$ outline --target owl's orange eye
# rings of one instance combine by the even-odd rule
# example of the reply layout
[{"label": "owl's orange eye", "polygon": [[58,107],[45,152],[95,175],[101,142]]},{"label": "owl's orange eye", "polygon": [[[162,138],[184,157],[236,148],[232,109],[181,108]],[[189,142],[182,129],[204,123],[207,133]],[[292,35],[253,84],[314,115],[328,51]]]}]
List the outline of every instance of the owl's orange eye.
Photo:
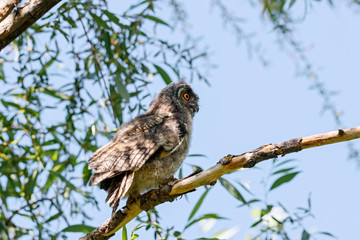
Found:
[{"label": "owl's orange eye", "polygon": [[185,100],[189,100],[190,99],[190,95],[188,93],[184,93],[183,96]]}]

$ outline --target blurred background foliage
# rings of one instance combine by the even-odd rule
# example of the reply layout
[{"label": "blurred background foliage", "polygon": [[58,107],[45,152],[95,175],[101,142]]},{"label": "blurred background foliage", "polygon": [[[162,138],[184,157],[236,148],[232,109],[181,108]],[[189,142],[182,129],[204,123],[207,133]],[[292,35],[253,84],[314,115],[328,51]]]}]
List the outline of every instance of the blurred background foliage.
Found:
[{"label": "blurred background foliage", "polygon": [[[111,138],[121,124],[145,110],[152,96],[148,86],[152,81],[159,80],[169,83],[181,79],[188,81],[202,81],[209,86],[208,74],[212,67],[207,48],[186,30],[187,15],[179,0],[163,1],[155,0],[134,1],[132,5],[121,13],[112,12],[106,0],[85,1],[81,0],[66,0],[59,4],[0,53],[0,239],[50,239],[69,238],[68,232],[89,232],[94,228],[88,225],[89,217],[84,209],[86,205],[98,205],[86,186],[90,175],[84,155],[96,151],[99,138]],[[302,240],[312,237],[300,222],[311,215],[311,202],[309,197],[308,206],[300,208],[298,213],[290,213],[280,204],[276,206],[268,204],[266,200],[253,195],[243,183],[227,181],[226,176],[218,181],[233,197],[239,200],[240,206],[245,207],[261,202],[264,208],[258,210],[257,219],[252,226],[256,231],[253,239],[267,239],[274,234],[289,240],[287,230],[296,228]],[[311,64],[292,34],[293,27],[302,22],[298,19],[307,17],[305,8],[303,16],[293,16],[290,11],[293,5],[301,0],[249,0],[266,21],[272,24],[280,40],[279,44],[288,44],[297,56],[296,61],[303,74],[315,80],[315,85],[340,127],[341,121],[326,90],[320,82],[316,82],[316,73],[312,71]],[[213,212],[199,216],[197,212],[211,188],[205,187],[203,195],[196,203],[183,230],[164,229],[159,219],[160,213],[153,210],[144,217],[137,219],[139,226],[135,230],[123,228],[123,239],[138,237],[136,231],[143,227],[154,232],[155,239],[182,239],[182,232],[203,219],[225,219],[226,217]],[[280,162],[273,161],[273,171],[269,175],[271,185],[264,190],[268,194],[274,189],[291,180],[300,172],[292,160]],[[208,2],[220,11],[222,20],[233,28],[235,36],[252,48],[252,43],[238,23],[240,17],[227,10],[225,1],[214,0]],[[165,28],[182,34],[183,38],[173,43],[157,33],[157,28]],[[165,19],[157,12],[166,6],[171,12],[171,18]],[[305,0],[305,7],[314,4],[316,0]],[[260,50],[253,48],[261,60],[265,62]],[[360,3],[357,1],[348,1],[349,6]],[[333,235],[325,232],[315,234]],[[333,1],[327,0],[331,7]]]}]

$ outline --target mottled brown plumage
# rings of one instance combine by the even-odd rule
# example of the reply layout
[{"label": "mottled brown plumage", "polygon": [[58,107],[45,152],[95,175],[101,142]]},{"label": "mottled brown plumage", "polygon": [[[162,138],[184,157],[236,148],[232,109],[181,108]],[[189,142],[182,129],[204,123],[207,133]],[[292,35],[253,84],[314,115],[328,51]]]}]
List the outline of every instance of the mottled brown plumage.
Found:
[{"label": "mottled brown plumage", "polygon": [[98,149],[89,160],[89,168],[95,171],[90,179],[89,186],[100,183],[100,188],[108,191],[106,202],[116,209],[121,198],[128,197],[135,198],[139,196],[142,191],[165,184],[181,165],[188,151],[192,127],[192,120],[194,113],[199,110],[198,103],[198,96],[194,93],[189,85],[183,82],[171,84],[162,90],[151,104],[148,110],[120,128],[111,142]]}]

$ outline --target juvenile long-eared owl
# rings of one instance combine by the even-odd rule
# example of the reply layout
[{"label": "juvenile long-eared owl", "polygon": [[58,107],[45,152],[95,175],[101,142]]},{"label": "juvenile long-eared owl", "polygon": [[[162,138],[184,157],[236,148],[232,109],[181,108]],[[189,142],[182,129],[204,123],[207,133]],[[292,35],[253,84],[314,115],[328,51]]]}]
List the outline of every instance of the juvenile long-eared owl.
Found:
[{"label": "juvenile long-eared owl", "polygon": [[199,111],[198,98],[189,85],[183,82],[179,82],[170,84],[161,91],[150,105],[148,110],[120,128],[113,139],[107,144],[97,150],[89,160],[89,168],[95,171],[92,175],[89,182],[90,186],[100,183],[100,188],[109,192],[106,201],[116,210],[120,199],[126,197],[137,198],[142,191],[165,184],[181,165],[188,151],[192,127],[192,120],[195,113]]}]

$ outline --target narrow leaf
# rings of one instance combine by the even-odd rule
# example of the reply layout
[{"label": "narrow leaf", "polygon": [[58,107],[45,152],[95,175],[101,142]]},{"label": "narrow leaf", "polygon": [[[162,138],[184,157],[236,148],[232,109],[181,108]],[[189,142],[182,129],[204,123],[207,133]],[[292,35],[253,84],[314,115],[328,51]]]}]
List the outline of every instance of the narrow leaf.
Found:
[{"label": "narrow leaf", "polygon": [[143,17],[155,22],[166,26],[170,27],[170,25],[164,21],[160,19],[157,17],[150,15],[143,15]]},{"label": "narrow leaf", "polygon": [[272,173],[272,175],[275,175],[280,173],[284,173],[292,170],[296,168],[294,167],[290,167],[292,168],[287,168],[276,171],[277,172]]},{"label": "narrow leaf", "polygon": [[277,167],[279,167],[286,164],[290,162],[296,161],[296,159],[288,159],[284,161],[280,161],[276,166]]},{"label": "narrow leaf", "polygon": [[184,230],[191,226],[192,225],[204,219],[226,219],[226,218],[219,216],[216,214],[206,214],[194,220],[185,226]]},{"label": "narrow leaf", "polygon": [[315,234],[319,234],[328,236],[333,238],[336,239],[336,237],[332,234],[328,232],[318,232]]},{"label": "narrow leaf", "polygon": [[199,209],[210,189],[209,187],[202,195],[198,201],[190,214],[189,219],[188,217],[188,221],[191,220],[196,213]]},{"label": "narrow leaf", "polygon": [[251,225],[250,228],[252,228],[256,226],[262,222],[262,219],[259,220]]},{"label": "narrow leaf", "polygon": [[62,232],[79,232],[88,233],[94,230],[96,228],[82,224],[77,224],[79,225],[73,225],[69,226],[62,230]]},{"label": "narrow leaf", "polygon": [[154,67],[155,67],[157,71],[160,75],[166,84],[170,84],[172,82],[169,76],[164,69],[159,66],[155,64],[154,63]]},{"label": "narrow leaf", "polygon": [[44,222],[46,223],[50,222],[56,219],[62,215],[64,213],[62,211],[52,216],[48,219]]},{"label": "narrow leaf", "polygon": [[281,185],[290,181],[298,174],[301,172],[292,172],[294,173],[290,173],[282,176],[275,181],[270,188],[270,190],[272,190],[280,186]]},{"label": "narrow leaf", "polygon": [[84,196],[85,197],[89,197],[89,195],[81,189],[77,187],[71,183],[64,177],[60,174],[56,172],[54,172],[66,185],[68,187],[72,190],[77,192]]},{"label": "narrow leaf", "polygon": [[296,1],[297,0],[291,0],[289,6],[289,10],[291,8]]},{"label": "narrow leaf", "polygon": [[29,175],[28,181],[25,185],[25,196],[28,198],[30,198],[34,190],[34,186],[35,187],[38,174],[38,169],[35,169],[32,173],[30,177]]},{"label": "narrow leaf", "polygon": [[301,240],[309,240],[310,238],[310,234],[305,230],[303,230]]},{"label": "narrow leaf", "polygon": [[128,240],[127,233],[127,229],[125,225],[122,229],[122,240]]},{"label": "narrow leaf", "polygon": [[104,31],[103,39],[107,55],[109,59],[113,59],[113,53],[111,49],[111,44],[110,35],[108,31]]},{"label": "narrow leaf", "polygon": [[233,196],[240,201],[244,203],[246,203],[246,201],[241,194],[230,182],[223,178],[220,178],[219,180],[222,186]]},{"label": "narrow leaf", "polygon": [[111,29],[103,19],[91,13],[90,14],[95,22],[101,27],[106,29],[111,30]]},{"label": "narrow leaf", "polygon": [[129,100],[130,96],[130,95],[127,90],[126,88],[122,83],[118,77],[116,77],[114,78],[118,92],[122,98],[123,98],[127,100]]}]

